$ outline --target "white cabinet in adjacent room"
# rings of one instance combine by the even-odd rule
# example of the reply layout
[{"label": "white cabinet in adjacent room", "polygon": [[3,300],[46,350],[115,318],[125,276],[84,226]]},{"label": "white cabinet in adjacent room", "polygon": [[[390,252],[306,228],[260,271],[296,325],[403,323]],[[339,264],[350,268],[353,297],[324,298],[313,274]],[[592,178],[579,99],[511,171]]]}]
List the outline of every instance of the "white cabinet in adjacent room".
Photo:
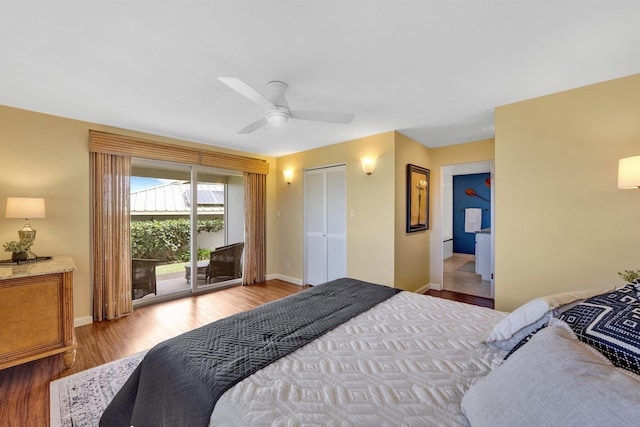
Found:
[{"label": "white cabinet in adjacent room", "polygon": [[482,280],[491,281],[491,275],[492,264],[491,260],[491,229],[483,229],[475,233],[476,239],[475,243],[476,247],[475,255],[476,253],[476,274],[482,275]]}]

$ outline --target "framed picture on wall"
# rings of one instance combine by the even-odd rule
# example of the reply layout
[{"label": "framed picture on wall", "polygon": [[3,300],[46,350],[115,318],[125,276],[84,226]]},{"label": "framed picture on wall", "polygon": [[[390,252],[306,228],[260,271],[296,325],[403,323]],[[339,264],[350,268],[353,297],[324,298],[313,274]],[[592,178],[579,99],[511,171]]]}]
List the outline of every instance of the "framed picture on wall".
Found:
[{"label": "framed picture on wall", "polygon": [[407,186],[406,213],[407,217],[406,224],[406,232],[408,233],[425,230],[429,230],[429,203],[430,173],[429,169],[424,168],[411,164],[407,164]]}]

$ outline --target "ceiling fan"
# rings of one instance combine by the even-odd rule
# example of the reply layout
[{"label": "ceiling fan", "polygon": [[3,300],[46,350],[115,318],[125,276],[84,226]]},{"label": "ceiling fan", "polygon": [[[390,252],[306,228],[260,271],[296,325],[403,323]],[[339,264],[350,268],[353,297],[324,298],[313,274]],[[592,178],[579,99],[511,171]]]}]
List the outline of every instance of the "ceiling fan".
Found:
[{"label": "ceiling fan", "polygon": [[295,119],[330,123],[347,124],[353,120],[355,114],[337,112],[319,111],[310,111],[290,110],[285,94],[288,85],[280,81],[272,81],[267,84],[267,96],[262,94],[240,79],[231,77],[218,77],[220,81],[249,99],[266,108],[266,112],[265,117],[250,124],[237,133],[243,134],[250,133],[267,124],[279,125],[283,125],[290,119]]}]

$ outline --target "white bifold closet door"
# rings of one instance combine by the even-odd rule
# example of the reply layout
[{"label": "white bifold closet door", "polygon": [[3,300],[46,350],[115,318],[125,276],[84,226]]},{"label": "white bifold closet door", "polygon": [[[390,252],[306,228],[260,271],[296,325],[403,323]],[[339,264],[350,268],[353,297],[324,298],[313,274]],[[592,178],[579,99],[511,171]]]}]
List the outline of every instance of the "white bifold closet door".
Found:
[{"label": "white bifold closet door", "polygon": [[305,284],[315,285],[346,276],[346,167],[342,165],[315,169],[305,171]]}]

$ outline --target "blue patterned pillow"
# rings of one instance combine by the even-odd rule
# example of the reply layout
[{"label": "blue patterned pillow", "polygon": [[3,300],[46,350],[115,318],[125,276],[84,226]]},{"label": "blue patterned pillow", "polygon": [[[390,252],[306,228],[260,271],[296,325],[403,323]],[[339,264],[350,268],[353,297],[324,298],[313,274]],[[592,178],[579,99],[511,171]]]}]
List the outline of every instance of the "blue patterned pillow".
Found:
[{"label": "blue patterned pillow", "polygon": [[612,361],[614,365],[631,371],[640,375],[640,284],[628,284],[620,289],[592,297],[561,314],[559,318],[567,323],[572,329],[580,340],[596,349]]}]

